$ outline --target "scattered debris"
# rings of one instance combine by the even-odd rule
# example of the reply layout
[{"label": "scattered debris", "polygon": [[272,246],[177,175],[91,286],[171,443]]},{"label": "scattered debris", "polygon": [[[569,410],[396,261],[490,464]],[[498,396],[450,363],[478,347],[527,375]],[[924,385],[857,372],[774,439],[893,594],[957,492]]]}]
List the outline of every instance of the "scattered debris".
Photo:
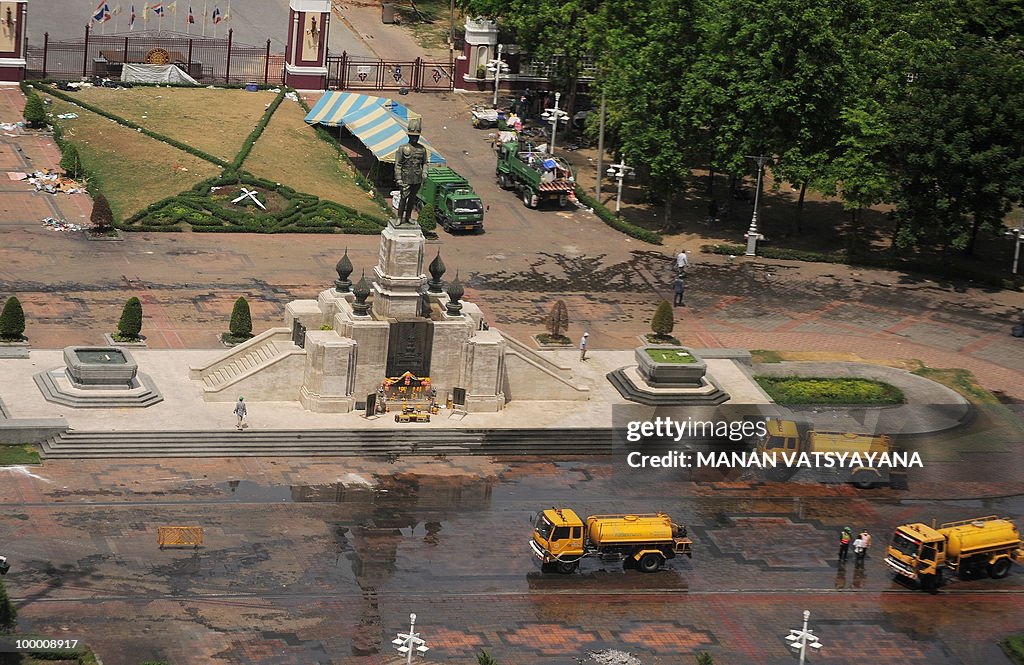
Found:
[{"label": "scattered debris", "polygon": [[57,172],[46,169],[41,171],[37,171],[33,173],[27,178],[29,183],[35,186],[36,191],[45,191],[52,194],[62,193],[71,194],[86,192],[85,188],[80,183]]},{"label": "scattered debris", "polygon": [[18,181],[27,179],[30,176],[26,173],[12,171],[7,173],[9,179],[13,181]]},{"label": "scattered debris", "polygon": [[587,652],[591,660],[600,665],[642,665],[640,660],[629,653],[615,650],[605,650],[597,652]]},{"label": "scattered debris", "polygon": [[298,95],[294,92],[289,92],[285,94],[286,98],[292,101],[297,102],[299,101]]},{"label": "scattered debris", "polygon": [[43,226],[59,232],[78,232],[84,230],[84,226],[68,222],[65,220],[48,217],[43,219]]},{"label": "scattered debris", "polygon": [[55,115],[57,119],[76,119],[79,117],[77,113],[70,112],[62,114]]},{"label": "scattered debris", "polygon": [[19,132],[23,128],[24,124],[23,122],[19,122],[15,123],[0,123],[0,130],[7,132]]}]

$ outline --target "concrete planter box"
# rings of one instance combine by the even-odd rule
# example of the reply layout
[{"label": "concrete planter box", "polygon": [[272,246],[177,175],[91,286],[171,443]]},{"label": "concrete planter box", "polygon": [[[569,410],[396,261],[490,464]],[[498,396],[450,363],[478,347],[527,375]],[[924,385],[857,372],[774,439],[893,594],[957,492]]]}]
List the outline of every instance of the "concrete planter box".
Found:
[{"label": "concrete planter box", "polygon": [[[665,345],[645,345],[635,349],[635,358],[637,362],[639,375],[652,387],[694,387],[702,385],[702,380],[706,373],[707,369],[706,363],[694,354],[692,350],[681,346]],[[685,351],[695,358],[693,363],[668,363],[655,361],[648,353],[649,349],[676,351]]]},{"label": "concrete planter box", "polygon": [[75,384],[84,385],[115,386],[133,386],[138,368],[137,364],[127,350],[111,347],[73,347],[65,347],[63,354],[68,378]]}]

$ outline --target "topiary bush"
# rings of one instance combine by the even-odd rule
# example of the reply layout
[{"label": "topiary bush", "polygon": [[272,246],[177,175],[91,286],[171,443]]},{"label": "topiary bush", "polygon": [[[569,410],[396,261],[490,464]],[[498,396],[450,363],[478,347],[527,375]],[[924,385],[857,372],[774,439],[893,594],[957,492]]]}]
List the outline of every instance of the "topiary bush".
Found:
[{"label": "topiary bush", "polygon": [[11,296],[5,303],[3,308],[0,312],[0,340],[7,341],[22,341],[24,338],[25,324],[25,318],[23,309],[18,297]]},{"label": "topiary bush", "polygon": [[30,92],[27,97],[23,115],[26,123],[30,128],[40,128],[47,126],[47,119],[45,109],[41,99],[37,93]]},{"label": "topiary bush", "polygon": [[436,211],[434,206],[429,204],[422,207],[419,212],[417,219],[418,223],[425,234],[434,232],[436,228]]},{"label": "topiary bush", "polygon": [[125,304],[118,325],[118,334],[114,337],[121,341],[136,341],[140,339],[143,319],[143,314],[141,302],[137,297],[131,297]]},{"label": "topiary bush", "polygon": [[674,328],[674,315],[672,306],[667,300],[663,300],[656,309],[651,321],[651,329],[657,339],[670,339]]},{"label": "topiary bush", "polygon": [[250,307],[247,301],[244,297],[239,297],[234,304],[231,316],[229,328],[229,336],[238,339],[248,339],[253,337],[252,330],[252,323]]},{"label": "topiary bush", "polygon": [[5,588],[4,584],[0,581],[0,633],[11,633],[17,628],[17,611],[10,599]]},{"label": "topiary bush", "polygon": [[112,228],[114,223],[112,210],[106,198],[103,194],[98,194],[94,200],[90,220],[94,232],[106,232]]},{"label": "topiary bush", "polygon": [[83,169],[81,160],[77,149],[73,144],[67,143],[63,148],[63,155],[59,165],[70,178],[79,178],[82,174]]},{"label": "topiary bush", "polygon": [[564,301],[560,299],[553,304],[546,321],[546,328],[551,337],[556,339],[565,337],[563,333],[567,330],[569,323],[566,305]]}]

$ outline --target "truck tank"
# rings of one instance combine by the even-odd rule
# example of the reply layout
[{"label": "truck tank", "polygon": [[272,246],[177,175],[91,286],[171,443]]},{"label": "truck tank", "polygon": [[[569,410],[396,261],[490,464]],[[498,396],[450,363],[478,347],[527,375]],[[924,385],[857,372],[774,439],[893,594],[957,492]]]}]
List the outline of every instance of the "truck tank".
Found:
[{"label": "truck tank", "polygon": [[879,453],[890,452],[890,439],[884,435],[875,436],[862,434],[827,432],[810,432],[809,437],[812,451],[819,452],[850,453],[857,452],[862,454],[867,453]]},{"label": "truck tank", "polygon": [[587,534],[590,542],[598,546],[613,544],[647,543],[662,541],[671,542],[673,535],[671,518],[665,514],[626,515],[598,515],[587,517]]},{"label": "truck tank", "polygon": [[1020,544],[1020,535],[1014,523],[1004,519],[982,518],[977,520],[944,524],[937,530],[947,538],[946,554],[947,558],[954,558],[971,555],[976,552],[1007,547],[1013,547]]}]

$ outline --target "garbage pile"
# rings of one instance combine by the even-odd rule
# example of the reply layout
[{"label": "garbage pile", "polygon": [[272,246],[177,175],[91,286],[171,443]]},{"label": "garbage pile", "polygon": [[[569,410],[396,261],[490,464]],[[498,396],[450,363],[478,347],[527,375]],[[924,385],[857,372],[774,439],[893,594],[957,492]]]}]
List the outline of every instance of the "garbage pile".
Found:
[{"label": "garbage pile", "polygon": [[26,174],[26,178],[28,182],[35,186],[35,191],[44,191],[53,194],[61,193],[72,194],[85,192],[86,188],[76,181],[60,173],[47,169],[30,174]]},{"label": "garbage pile", "polygon": [[641,661],[629,653],[616,650],[606,650],[597,652],[588,652],[591,661],[603,665],[641,665]]},{"label": "garbage pile", "polygon": [[85,227],[81,225],[68,222],[63,219],[59,219],[51,217],[48,217],[43,219],[43,226],[49,228],[54,231],[63,232],[78,232],[83,231]]}]

